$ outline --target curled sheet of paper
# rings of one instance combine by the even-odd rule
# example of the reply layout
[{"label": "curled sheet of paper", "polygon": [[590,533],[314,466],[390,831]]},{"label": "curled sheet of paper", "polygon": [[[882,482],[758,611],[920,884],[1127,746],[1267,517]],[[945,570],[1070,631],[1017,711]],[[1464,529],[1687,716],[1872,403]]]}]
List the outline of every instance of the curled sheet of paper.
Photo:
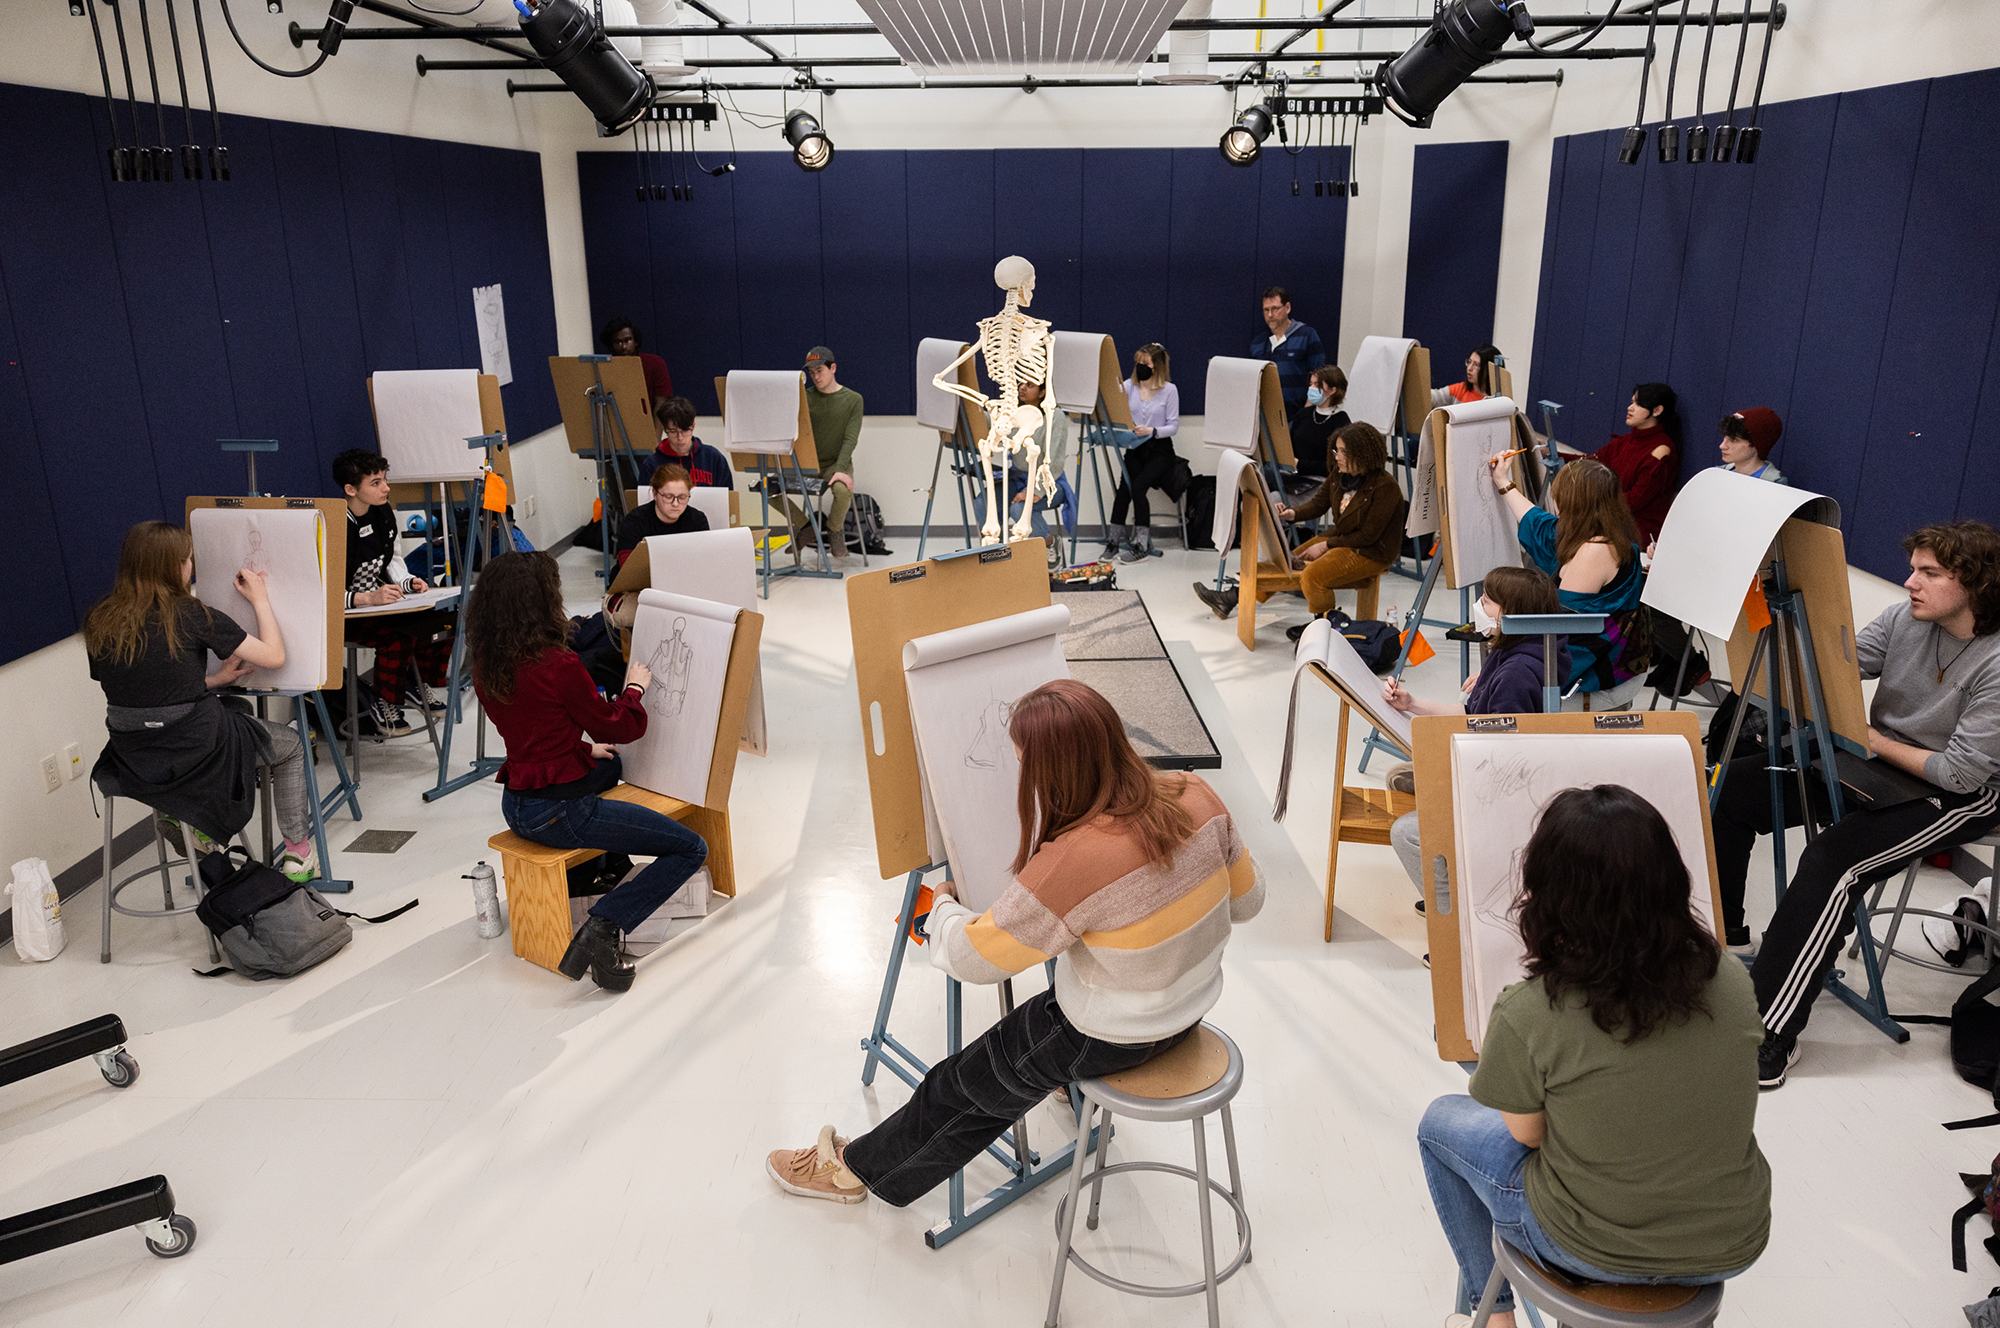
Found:
[{"label": "curled sheet of paper", "polygon": [[[1411,717],[1389,706],[1382,696],[1382,680],[1373,673],[1345,637],[1335,631],[1327,620],[1319,617],[1307,625],[1297,649],[1280,770],[1273,805],[1273,820],[1282,821],[1287,813],[1297,724],[1300,684],[1312,669],[1379,731],[1407,754],[1412,750]],[[1335,754],[1336,761],[1345,761],[1345,752]]]}]

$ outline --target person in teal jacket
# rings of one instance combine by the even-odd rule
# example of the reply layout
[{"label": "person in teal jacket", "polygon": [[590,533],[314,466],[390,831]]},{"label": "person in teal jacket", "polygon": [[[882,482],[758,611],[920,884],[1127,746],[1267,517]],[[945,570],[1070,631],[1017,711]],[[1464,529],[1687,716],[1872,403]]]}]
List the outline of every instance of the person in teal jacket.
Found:
[{"label": "person in teal jacket", "polygon": [[[1494,484],[1518,522],[1518,540],[1534,565],[1558,581],[1558,598],[1565,612],[1623,614],[1638,607],[1643,583],[1637,527],[1614,472],[1597,461],[1583,457],[1558,469],[1547,490],[1547,510],[1532,505],[1512,480],[1503,481],[1499,463],[1490,466]],[[1607,691],[1638,671],[1620,665],[1641,663],[1650,643],[1626,639],[1623,622],[1608,620],[1602,633],[1570,635],[1571,679],[1584,694]]]}]

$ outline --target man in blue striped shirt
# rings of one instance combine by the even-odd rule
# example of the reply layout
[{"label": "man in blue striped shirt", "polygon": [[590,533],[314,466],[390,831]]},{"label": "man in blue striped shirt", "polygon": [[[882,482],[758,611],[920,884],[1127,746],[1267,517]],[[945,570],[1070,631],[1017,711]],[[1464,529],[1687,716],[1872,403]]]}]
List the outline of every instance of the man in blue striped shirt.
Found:
[{"label": "man in blue striped shirt", "polygon": [[1277,365],[1287,417],[1304,407],[1311,372],[1328,362],[1320,337],[1312,327],[1291,319],[1291,298],[1283,286],[1271,286],[1264,290],[1262,300],[1263,318],[1269,330],[1268,338],[1260,337],[1251,345],[1250,358],[1270,360]]}]

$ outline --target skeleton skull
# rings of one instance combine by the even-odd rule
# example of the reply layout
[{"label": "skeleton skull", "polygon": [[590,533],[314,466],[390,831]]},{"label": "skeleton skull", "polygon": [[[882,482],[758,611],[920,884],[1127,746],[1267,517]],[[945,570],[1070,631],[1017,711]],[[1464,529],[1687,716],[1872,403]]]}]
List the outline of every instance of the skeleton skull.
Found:
[{"label": "skeleton skull", "polygon": [[994,277],[997,287],[1014,292],[1020,307],[1027,307],[1031,305],[1036,276],[1032,263],[1023,257],[1016,255],[1005,258],[995,266]]}]

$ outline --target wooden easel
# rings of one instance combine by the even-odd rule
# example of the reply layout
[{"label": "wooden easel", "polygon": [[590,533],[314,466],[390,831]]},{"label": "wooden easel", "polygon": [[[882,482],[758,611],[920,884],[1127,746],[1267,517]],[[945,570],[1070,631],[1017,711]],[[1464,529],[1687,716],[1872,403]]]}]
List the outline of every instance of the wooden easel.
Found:
[{"label": "wooden easel", "polygon": [[[808,576],[838,579],[841,574],[829,568],[825,558],[826,548],[817,501],[805,492],[804,479],[807,470],[818,476],[819,464],[806,393],[815,389],[801,379],[797,435],[793,451],[790,455],[731,451],[731,457],[749,456],[758,471],[761,503],[761,524],[751,528],[759,555],[763,598],[768,599],[772,576]],[[798,551],[794,548],[794,566],[771,571],[771,489],[774,482],[784,491],[786,463],[798,484],[798,502],[807,515],[821,559],[820,570],[809,570],[797,561]],[[724,416],[726,443],[727,377],[719,374],[713,380],[719,406]]]},{"label": "wooden easel", "polygon": [[[938,473],[948,452],[951,456],[951,469],[960,504],[965,548],[973,548],[976,542],[971,521],[971,510],[966,490],[967,468],[988,435],[989,426],[984,412],[973,410],[969,401],[954,396],[955,426],[951,431],[938,430],[939,437],[920,535],[918,557],[920,562],[924,557],[935,499]],[[970,358],[959,361],[955,376],[959,386],[979,391],[978,371]],[[958,357],[971,348],[968,343],[959,343]]]},{"label": "wooden easel", "polygon": [[1099,462],[1108,462],[1114,477],[1124,477],[1129,491],[1130,479],[1124,469],[1124,450],[1117,446],[1116,431],[1132,429],[1134,424],[1123,385],[1121,361],[1112,336],[1103,335],[1098,350],[1096,401],[1090,412],[1068,411],[1079,430],[1072,486],[1079,516],[1070,538],[1070,564],[1075,564],[1081,532],[1082,477],[1087,456],[1100,518],[1100,536],[1108,538],[1109,518],[1105,500],[1103,468]]},{"label": "wooden easel", "polygon": [[[1378,845],[1390,845],[1390,828],[1398,818],[1416,809],[1416,796],[1387,789],[1347,785],[1345,761],[1350,711],[1358,708],[1366,715],[1367,709],[1338,679],[1318,668],[1308,670],[1341,697],[1335,753],[1338,784],[1332,802],[1325,890],[1323,941],[1332,942],[1337,864],[1340,843],[1347,842]],[[1396,750],[1386,737],[1382,742],[1392,751]]]},{"label": "wooden easel", "polygon": [[1694,715],[1684,712],[1620,712],[1614,713],[1499,716],[1420,716],[1412,722],[1422,862],[1429,865],[1420,888],[1425,903],[1438,1053],[1441,1059],[1462,1063],[1477,1060],[1466,1029],[1459,926],[1460,879],[1457,865],[1451,749],[1452,735],[1475,731],[1532,734],[1572,734],[1582,741],[1599,734],[1664,733],[1684,738],[1692,756],[1690,772],[1701,807],[1712,911],[1719,934],[1722,915],[1713,838],[1703,773],[1702,735]]},{"label": "wooden easel", "polygon": [[[440,530],[445,546],[445,568],[442,579],[448,583],[453,579],[456,562],[452,508],[459,503],[475,509],[481,497],[478,480],[395,482],[392,477],[389,502],[393,508],[422,507],[428,515],[434,504],[439,510]],[[504,402],[496,375],[480,374],[477,381],[481,416],[481,434],[505,434]],[[506,483],[510,496],[515,492],[510,455],[504,441],[491,451],[491,467]],[[367,383],[371,409],[371,419],[375,419],[372,375]],[[468,550],[457,550],[458,556],[469,557]],[[440,578],[425,578],[435,584]]]},{"label": "wooden easel", "polygon": [[[738,749],[755,755],[766,755],[768,750],[768,735],[763,721],[764,709],[760,656],[752,656],[752,688],[746,704],[746,722]],[[673,589],[668,586],[654,587],[650,544],[643,540],[636,545],[620,568],[610,588],[611,593],[637,595],[648,588]],[[613,627],[623,657],[629,662],[632,647],[633,629]],[[747,723],[754,713],[758,726],[753,729]]]},{"label": "wooden easel", "polygon": [[651,450],[658,435],[645,382],[643,363],[637,356],[585,355],[573,357],[550,356],[548,362],[570,450],[593,460],[597,481],[597,520],[601,549],[600,579],[609,582],[613,569],[613,547],[618,521],[616,498],[621,499],[626,468],[637,479],[639,456]]},{"label": "wooden easel", "polygon": [[[1029,538],[1007,545],[967,549],[903,567],[867,572],[848,579],[847,590],[859,705],[879,867],[884,878],[905,875],[905,887],[873,1027],[864,1040],[863,1084],[872,1085],[878,1067],[885,1066],[913,1089],[930,1067],[891,1034],[888,1026],[924,876],[945,866],[930,862],[924,821],[920,767],[902,662],[903,647],[913,639],[1050,605],[1043,541]],[[987,1154],[1011,1171],[1011,1178],[966,1209],[963,1170],[948,1181],[948,1217],[925,1232],[925,1244],[937,1249],[1059,1174],[1071,1163],[1075,1142],[1043,1157],[1016,1131],[988,1147]],[[962,983],[946,977],[946,1047],[949,1055],[963,1049]],[[1011,983],[1001,983],[1002,1013],[1011,1007]]]}]

